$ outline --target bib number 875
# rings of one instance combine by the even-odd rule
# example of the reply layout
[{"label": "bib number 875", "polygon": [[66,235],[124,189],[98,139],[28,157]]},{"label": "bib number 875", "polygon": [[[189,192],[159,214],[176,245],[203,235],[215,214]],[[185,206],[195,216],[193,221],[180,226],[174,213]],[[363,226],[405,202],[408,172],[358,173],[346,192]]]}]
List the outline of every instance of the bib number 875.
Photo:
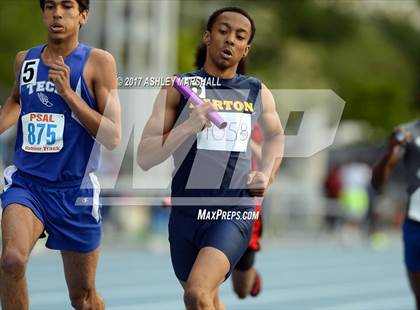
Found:
[{"label": "bib number 875", "polygon": [[32,123],[28,123],[28,141],[30,145],[32,145],[37,144],[37,145],[41,144],[42,139],[44,131],[46,130],[46,144],[49,145],[54,145],[56,142],[56,134],[55,130],[57,126],[58,125],[54,124],[37,123],[37,124]]}]

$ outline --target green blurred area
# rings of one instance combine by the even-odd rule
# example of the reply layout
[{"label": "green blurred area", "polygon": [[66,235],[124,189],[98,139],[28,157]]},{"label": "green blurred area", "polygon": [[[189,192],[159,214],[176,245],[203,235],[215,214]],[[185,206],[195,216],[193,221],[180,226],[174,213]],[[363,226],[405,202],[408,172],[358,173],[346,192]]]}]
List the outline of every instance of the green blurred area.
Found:
[{"label": "green blurred area", "polygon": [[[293,1],[289,0],[277,1],[210,1],[182,0],[181,5],[183,9],[181,17],[178,64],[180,72],[192,70],[193,54],[190,50],[200,42],[207,18],[212,11],[225,6],[238,6],[247,10],[255,20],[257,30],[248,61],[248,73],[257,76],[271,89],[332,89],[347,102],[343,118],[367,121],[380,132],[385,133],[398,124],[420,116],[420,34],[413,22],[397,12],[387,12],[387,4],[395,6],[398,1],[376,1],[383,5],[384,10],[367,14],[362,9],[352,10],[351,1],[321,1],[307,0]],[[405,5],[404,0],[399,3]]]},{"label": "green blurred area", "polygon": [[39,1],[35,0],[4,0],[0,2],[0,55],[0,90],[1,98],[5,99],[4,94],[8,95],[13,84],[14,76],[14,62],[17,52],[31,48],[33,46],[38,45],[44,42],[46,37],[46,32],[43,25],[41,11],[39,5]]},{"label": "green blurred area", "polygon": [[[270,89],[316,89],[325,88],[332,89],[347,102],[343,118],[368,121],[374,128],[382,129],[385,133],[398,124],[420,116],[420,31],[403,15],[392,12],[386,15],[386,10],[363,15],[364,11],[351,9],[349,5],[352,1],[281,0],[273,1],[228,1],[180,0],[179,36],[178,41],[178,72],[193,71],[195,48],[200,43],[206,21],[210,13],[216,9],[229,5],[239,6],[247,10],[256,21],[257,32],[248,61],[248,73],[259,77]],[[13,64],[16,53],[45,41],[45,34],[38,0],[6,0],[0,2],[0,93],[3,100],[13,84]],[[384,0],[382,6],[397,2]],[[400,0],[403,4],[412,0]]]}]

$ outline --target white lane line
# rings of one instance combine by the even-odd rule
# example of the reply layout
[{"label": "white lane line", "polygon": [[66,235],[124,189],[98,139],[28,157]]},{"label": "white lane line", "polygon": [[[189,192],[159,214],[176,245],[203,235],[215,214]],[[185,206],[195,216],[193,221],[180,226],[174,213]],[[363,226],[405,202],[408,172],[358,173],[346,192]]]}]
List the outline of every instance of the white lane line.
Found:
[{"label": "white lane line", "polygon": [[[374,281],[367,281],[350,283],[338,284],[319,285],[304,289],[300,288],[287,288],[264,292],[261,298],[247,300],[247,305],[263,306],[265,304],[279,303],[279,307],[282,302],[295,302],[298,306],[300,301],[309,301],[313,299],[326,298],[341,298],[365,293],[368,291],[374,295],[393,291],[397,289],[401,289],[401,286],[395,284],[390,281]],[[178,299],[162,300],[154,302],[129,304],[123,305],[116,307],[108,307],[108,309],[115,310],[134,310],[145,309],[149,310],[160,309],[183,309],[183,304],[181,298]],[[243,306],[244,301],[238,299],[232,293],[223,297],[223,301],[228,309]],[[407,291],[407,298],[409,298]]]},{"label": "white lane line", "polygon": [[387,296],[383,295],[377,298],[362,302],[352,302],[335,304],[331,306],[327,307],[323,307],[313,308],[313,310],[367,310],[365,309],[374,310],[402,310],[415,309],[414,299],[407,296]]}]

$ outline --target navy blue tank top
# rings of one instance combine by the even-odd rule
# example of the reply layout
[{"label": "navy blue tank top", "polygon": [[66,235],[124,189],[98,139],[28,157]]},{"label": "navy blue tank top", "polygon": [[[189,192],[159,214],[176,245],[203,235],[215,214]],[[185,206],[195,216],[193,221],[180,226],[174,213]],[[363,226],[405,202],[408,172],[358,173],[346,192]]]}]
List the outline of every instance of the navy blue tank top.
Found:
[{"label": "navy blue tank top", "polygon": [[[29,50],[22,65],[19,77],[20,85],[20,112],[15,149],[14,164],[21,172],[53,182],[64,182],[81,180],[85,174],[96,170],[98,165],[100,146],[81,124],[70,108],[55,89],[54,83],[48,80],[49,67],[42,61],[41,54],[45,47],[44,45],[35,47]],[[93,109],[97,110],[97,104],[89,91],[83,76],[83,70],[92,48],[80,43],[64,61],[70,68],[70,80],[71,88]]]},{"label": "navy blue tank top", "polygon": [[[238,74],[233,79],[221,79],[210,76],[202,69],[197,71],[179,75],[184,81],[188,80],[192,88],[203,100],[212,104],[217,107],[220,113],[227,123],[226,129],[219,129],[214,125],[187,139],[173,154],[175,169],[173,175],[171,190],[175,208],[177,199],[183,197],[197,198],[197,207],[204,198],[208,205],[214,200],[217,205],[223,205],[223,199],[217,198],[232,198],[249,197],[246,183],[247,175],[251,170],[251,152],[249,143],[251,136],[252,129],[255,125],[262,109],[260,96],[261,82],[255,78]],[[194,106],[187,102],[187,98],[181,97],[177,110],[177,125],[187,120]],[[232,205],[232,199],[230,199],[227,205]]]}]

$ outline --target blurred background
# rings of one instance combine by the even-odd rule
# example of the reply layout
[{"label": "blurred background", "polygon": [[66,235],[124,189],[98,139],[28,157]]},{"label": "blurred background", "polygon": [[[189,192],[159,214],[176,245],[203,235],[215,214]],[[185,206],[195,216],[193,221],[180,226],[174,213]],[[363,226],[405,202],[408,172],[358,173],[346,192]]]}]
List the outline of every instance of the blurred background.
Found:
[{"label": "blurred background", "polygon": [[[298,257],[309,257],[301,264],[309,264],[311,257],[325,261],[328,266],[340,266],[331,257],[351,260],[342,270],[352,273],[366,261],[377,263],[383,258],[390,260],[385,269],[392,265],[401,281],[396,284],[401,293],[401,303],[395,302],[393,309],[412,309],[403,267],[400,226],[406,202],[404,168],[399,166],[384,191],[379,195],[370,188],[371,167],[382,155],[387,138],[394,127],[420,117],[420,0],[334,0],[220,1],[188,0],[91,0],[89,24],[82,28],[80,41],[107,50],[113,54],[117,62],[119,76],[124,78],[153,76],[160,77],[193,70],[195,50],[199,44],[209,15],[216,9],[226,6],[238,6],[248,11],[256,23],[256,34],[247,63],[248,74],[260,78],[271,90],[331,90],[345,102],[335,139],[329,147],[304,157],[296,156],[284,158],[279,174],[265,198],[263,207],[264,229],[263,256],[278,272],[271,275],[281,277],[288,263],[281,264],[282,257],[293,261]],[[167,233],[168,208],[161,207],[163,198],[168,195],[172,164],[170,160],[146,173],[137,168],[134,162],[136,147],[141,135],[142,127],[150,114],[153,100],[140,101],[142,88],[121,86],[119,90],[123,112],[124,144],[114,153],[104,152],[103,164],[99,173],[106,202],[103,207],[104,231],[104,248],[110,255],[133,248],[140,256],[167,257],[168,250]],[[13,82],[13,62],[17,52],[45,42],[46,36],[38,0],[2,0],[0,6],[0,103],[8,96]],[[277,100],[279,113],[288,138],[298,135],[303,116],[300,110],[282,114],[283,102]],[[15,132],[13,128],[0,137],[1,170],[12,163]],[[332,118],[324,107],[317,111],[327,127]],[[284,309],[295,308],[272,299],[267,308],[284,305]],[[371,309],[377,304],[361,304],[353,308]],[[46,255],[42,245],[35,250],[41,255]],[[312,308],[313,304],[302,303],[300,309]],[[160,309],[177,307],[172,304],[163,304]],[[165,268],[170,271],[170,261],[164,260]],[[258,308],[259,302],[254,300],[253,308]],[[321,270],[317,277],[323,278]],[[313,130],[318,130],[314,121]]]}]

